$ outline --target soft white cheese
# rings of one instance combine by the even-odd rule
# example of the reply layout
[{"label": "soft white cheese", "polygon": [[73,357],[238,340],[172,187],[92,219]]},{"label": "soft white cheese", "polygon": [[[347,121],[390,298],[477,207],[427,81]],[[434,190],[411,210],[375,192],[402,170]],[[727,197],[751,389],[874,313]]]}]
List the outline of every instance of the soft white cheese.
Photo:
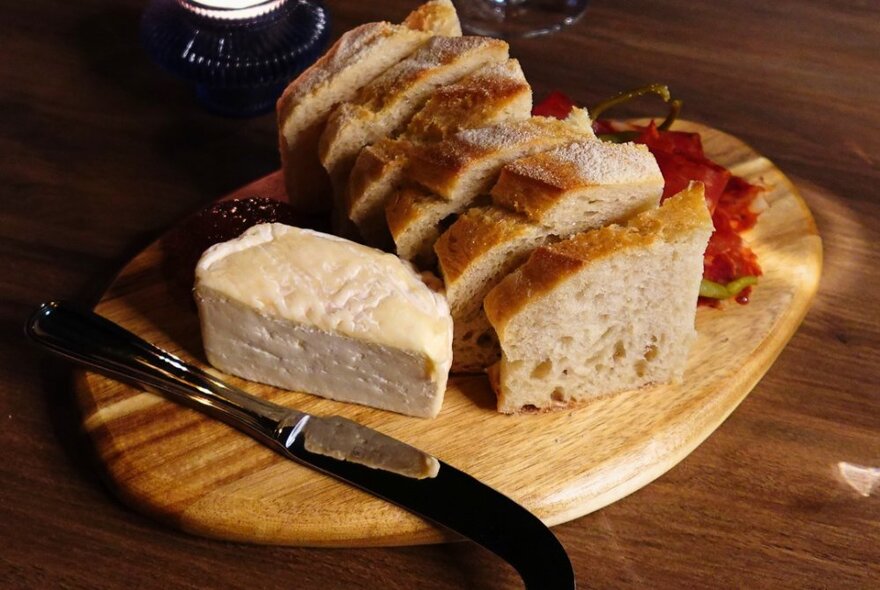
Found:
[{"label": "soft white cheese", "polygon": [[267,384],[419,416],[434,416],[439,411],[451,362],[452,322],[444,296],[429,289],[409,265],[395,256],[333,236],[278,224],[256,225],[236,239],[213,246],[204,253],[196,268],[195,296],[199,308],[204,346],[209,362],[222,371]]}]

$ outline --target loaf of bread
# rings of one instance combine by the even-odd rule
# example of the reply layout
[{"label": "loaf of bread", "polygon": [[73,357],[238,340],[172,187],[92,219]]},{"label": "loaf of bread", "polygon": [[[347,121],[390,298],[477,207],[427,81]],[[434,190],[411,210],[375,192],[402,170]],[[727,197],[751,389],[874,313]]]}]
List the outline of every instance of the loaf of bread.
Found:
[{"label": "loaf of bread", "polygon": [[386,206],[386,218],[398,255],[423,265],[431,265],[434,260],[433,246],[442,229],[441,223],[468,208],[479,196],[488,194],[504,165],[521,157],[549,150],[555,147],[595,137],[587,113],[581,109],[575,109],[573,115],[562,121],[554,118],[534,117],[527,120],[461,131],[442,142],[415,147],[410,151],[405,178],[421,188],[405,188],[395,193]]},{"label": "loaf of bread", "polygon": [[451,358],[451,320],[444,297],[430,289],[410,267],[395,256],[333,236],[279,224],[263,224],[252,227],[236,239],[215,245],[205,252],[197,265],[195,289],[206,356],[213,366],[232,375],[296,391],[302,391],[341,401],[357,403],[420,417],[432,417],[438,414],[444,395]]},{"label": "loaf of bread", "polygon": [[439,88],[413,117],[398,139],[384,139],[364,148],[357,157],[349,179],[346,204],[349,217],[358,228],[360,235],[366,243],[389,249],[392,245],[385,218],[385,206],[391,194],[400,187],[408,158],[408,150],[415,144],[440,141],[462,129],[488,126],[505,121],[517,121],[529,118],[532,105],[532,93],[518,62],[512,59],[502,63],[487,65],[456,83]]},{"label": "loaf of bread", "polygon": [[495,286],[485,298],[485,312],[500,341],[504,356],[489,373],[498,398],[498,410],[507,413],[563,407],[609,394],[681,379],[695,333],[694,322],[702,270],[703,253],[713,228],[701,184],[692,184],[688,189],[665,201],[661,207],[641,213],[624,226],[614,225],[586,232],[552,245],[538,248],[526,263]]},{"label": "loaf of bread", "polygon": [[349,175],[359,152],[364,147],[382,138],[400,133],[413,115],[438,88],[457,81],[489,63],[504,63],[508,58],[508,45],[504,41],[483,37],[437,37],[432,38],[407,58],[394,65],[383,74],[361,89],[353,99],[338,106],[331,114],[319,141],[318,152],[321,163],[329,174],[335,197],[334,202],[345,216],[343,210]]},{"label": "loaf of bread", "polygon": [[505,166],[491,192],[495,208],[477,210],[462,216],[442,235],[435,245],[439,267],[445,282],[455,327],[453,346],[453,370],[460,372],[481,371],[501,358],[496,336],[482,310],[482,299],[501,279],[515,268],[538,245],[611,223],[625,221],[639,212],[658,206],[665,182],[653,156],[642,145],[605,143],[594,139],[565,145],[542,153],[522,158]]},{"label": "loaf of bread", "polygon": [[332,204],[328,178],[318,158],[318,142],[332,108],[341,102],[352,100],[359,89],[407,56],[436,35],[456,36],[461,34],[458,17],[450,0],[431,0],[413,11],[401,26],[383,22],[365,24],[347,32],[319,59],[288,86],[278,101],[277,108],[280,153],[287,192],[291,204],[298,210],[311,213],[329,211]]}]

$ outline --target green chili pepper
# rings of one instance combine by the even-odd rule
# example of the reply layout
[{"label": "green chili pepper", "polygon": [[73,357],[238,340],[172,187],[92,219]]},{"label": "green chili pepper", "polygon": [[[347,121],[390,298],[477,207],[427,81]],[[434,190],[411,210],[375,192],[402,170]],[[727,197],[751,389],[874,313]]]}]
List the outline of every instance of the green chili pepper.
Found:
[{"label": "green chili pepper", "polygon": [[684,101],[677,99],[672,100],[668,101],[669,107],[669,112],[665,120],[658,126],[658,130],[665,131],[669,129],[680,113]]},{"label": "green chili pepper", "polygon": [[671,98],[668,87],[666,85],[654,83],[646,86],[631,90],[622,92],[615,96],[600,102],[589,110],[590,114],[593,119],[598,119],[599,115],[610,108],[646,94],[658,94],[665,102],[669,102]]},{"label": "green chili pepper", "polygon": [[707,279],[702,279],[700,286],[699,295],[703,297],[715,299],[727,299],[730,295],[725,285],[711,281]]},{"label": "green chili pepper", "polygon": [[611,143],[624,143],[634,141],[640,134],[640,132],[632,131],[622,131],[622,132],[602,134],[598,134],[597,137],[603,141]]},{"label": "green chili pepper", "polygon": [[725,285],[705,279],[701,280],[699,295],[703,297],[721,300],[737,296],[745,288],[756,285],[758,280],[757,276],[743,276]]},{"label": "green chili pepper", "polygon": [[[658,130],[668,130],[679,115],[683,102],[677,99],[672,99],[668,87],[662,84],[651,84],[643,87],[623,92],[613,97],[600,102],[589,110],[591,116],[594,120],[598,119],[600,114],[613,107],[643,95],[650,94],[658,94],[669,106],[669,111],[663,122],[658,126]],[[604,141],[619,143],[633,140],[638,136],[637,132],[626,131],[617,133],[599,134],[598,137]]]},{"label": "green chili pepper", "polygon": [[729,292],[731,297],[736,297],[743,290],[748,287],[756,285],[759,279],[755,276],[743,276],[727,284],[726,287]]}]

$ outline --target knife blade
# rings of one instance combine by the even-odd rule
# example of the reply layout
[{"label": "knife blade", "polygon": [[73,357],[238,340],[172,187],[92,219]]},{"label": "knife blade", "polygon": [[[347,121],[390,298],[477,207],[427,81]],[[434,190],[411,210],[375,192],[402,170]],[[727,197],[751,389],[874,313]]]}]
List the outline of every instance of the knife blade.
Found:
[{"label": "knife blade", "polygon": [[24,330],[29,338],[49,351],[120,380],[157,392],[227,423],[288,458],[349,483],[476,542],[514,566],[528,589],[568,590],[577,587],[571,563],[561,543],[537,517],[511,499],[464,472],[412,446],[340,416],[317,416],[268,402],[229,385],[214,376],[145,341],[102,316],[60,301],[41,304],[28,321]]}]

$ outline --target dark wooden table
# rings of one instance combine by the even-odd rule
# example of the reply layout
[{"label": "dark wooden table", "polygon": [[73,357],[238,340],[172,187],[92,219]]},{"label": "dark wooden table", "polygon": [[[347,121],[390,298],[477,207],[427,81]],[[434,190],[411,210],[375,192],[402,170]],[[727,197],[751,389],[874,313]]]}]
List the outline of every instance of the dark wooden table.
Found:
[{"label": "dark wooden table", "polygon": [[[820,292],[800,331],[740,408],[686,460],[651,485],[605,509],[554,529],[572,557],[582,587],[866,588],[880,585],[880,491],[863,498],[836,477],[838,461],[880,467],[880,249],[880,6],[872,0],[594,1],[583,21],[560,35],[511,43],[539,97],[558,87],[587,105],[620,89],[664,81],[685,101],[685,116],[736,134],[776,162],[803,189],[824,239],[826,264]],[[126,508],[102,486],[78,425],[66,367],[44,357],[24,343],[21,327],[29,311],[46,298],[67,298],[90,304],[124,262],[191,210],[277,168],[273,115],[247,120],[220,119],[199,110],[185,87],[153,67],[137,43],[137,19],[145,1],[7,2],[0,19],[0,402],[0,583],[3,588],[511,588],[520,583],[511,569],[473,544],[354,550],[248,546],[196,538],[159,525]],[[337,33],[367,20],[399,19],[413,2],[330,1]],[[630,114],[643,114],[648,103],[632,107]]]}]

